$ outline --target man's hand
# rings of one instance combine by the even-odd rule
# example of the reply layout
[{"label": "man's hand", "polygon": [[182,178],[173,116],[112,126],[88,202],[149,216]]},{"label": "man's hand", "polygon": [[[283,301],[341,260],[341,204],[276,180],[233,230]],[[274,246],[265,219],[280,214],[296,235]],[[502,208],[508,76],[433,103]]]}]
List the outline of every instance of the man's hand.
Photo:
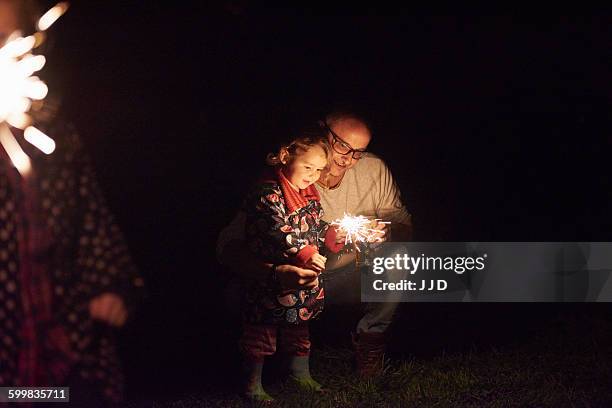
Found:
[{"label": "man's hand", "polygon": [[312,256],[306,263],[306,267],[320,273],[321,272],[325,269],[325,265],[327,258],[323,256],[318,253],[316,253],[312,255]]},{"label": "man's hand", "polygon": [[115,293],[104,293],[92,299],[89,304],[89,311],[92,318],[100,320],[112,326],[119,327],[123,326],[127,319],[128,314],[123,299]]},{"label": "man's hand", "polygon": [[379,243],[391,241],[396,242],[403,242],[412,241],[413,237],[412,226],[411,224],[394,223],[390,224],[385,224],[378,221],[378,224],[372,227],[372,228],[380,231],[380,235],[376,236],[371,242]]},{"label": "man's hand", "polygon": [[282,288],[289,289],[309,289],[318,286],[318,273],[312,270],[302,268],[292,265],[278,265],[276,268],[276,276]]},{"label": "man's hand", "polygon": [[373,235],[369,242],[374,243],[380,243],[389,240],[389,230],[388,225],[390,224],[373,220],[371,228],[377,231]]}]

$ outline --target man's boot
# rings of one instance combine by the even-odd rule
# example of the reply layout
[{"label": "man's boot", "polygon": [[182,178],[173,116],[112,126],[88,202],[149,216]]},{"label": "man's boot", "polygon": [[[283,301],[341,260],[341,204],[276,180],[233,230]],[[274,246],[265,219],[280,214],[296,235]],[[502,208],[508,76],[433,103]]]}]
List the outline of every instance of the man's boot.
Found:
[{"label": "man's boot", "polygon": [[355,354],[355,367],[359,375],[363,378],[370,378],[381,373],[384,367],[385,337],[385,333],[367,333],[363,332],[356,334],[352,333],[352,338]]}]

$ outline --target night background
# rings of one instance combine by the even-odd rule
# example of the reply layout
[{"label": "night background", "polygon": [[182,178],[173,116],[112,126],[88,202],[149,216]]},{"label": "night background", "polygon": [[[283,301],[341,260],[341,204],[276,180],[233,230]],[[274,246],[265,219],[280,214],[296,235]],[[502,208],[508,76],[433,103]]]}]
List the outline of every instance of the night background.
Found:
[{"label": "night background", "polygon": [[[369,119],[375,132],[370,150],[383,158],[392,171],[415,223],[416,241],[610,241],[612,191],[609,187],[611,17],[446,16],[357,17],[323,16],[288,10],[266,10],[242,1],[218,6],[156,6],[147,2],[76,2],[52,30],[51,50],[42,76],[50,83],[50,96],[62,93],[62,114],[77,126],[97,167],[98,177],[146,281],[150,299],[121,337],[130,396],[135,399],[178,398],[205,383],[229,388],[232,368],[236,361],[235,328],[221,299],[227,273],[217,264],[214,251],[218,233],[233,217],[249,184],[262,168],[264,156],[295,128],[319,119],[335,105],[349,105]],[[403,304],[392,336],[391,356],[427,358],[440,352],[530,342],[532,333],[560,316],[609,316],[609,304]],[[317,344],[349,342],[350,323],[339,328],[324,317],[318,324]]]}]

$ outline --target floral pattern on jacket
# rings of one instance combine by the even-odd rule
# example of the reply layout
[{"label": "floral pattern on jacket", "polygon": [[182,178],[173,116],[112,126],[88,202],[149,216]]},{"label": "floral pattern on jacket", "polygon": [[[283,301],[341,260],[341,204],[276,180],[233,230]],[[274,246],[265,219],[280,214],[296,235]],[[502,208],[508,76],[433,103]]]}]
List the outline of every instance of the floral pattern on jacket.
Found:
[{"label": "floral pattern on jacket", "polygon": [[[329,225],[320,219],[323,211],[319,201],[309,199],[307,205],[289,213],[279,182],[264,182],[257,186],[248,197],[246,203],[247,222],[246,231],[249,249],[264,261],[279,264],[304,265],[296,255],[309,247],[315,247],[313,253],[322,248]],[[282,323],[297,324],[315,318],[323,309],[324,297],[323,280],[319,276],[319,286],[309,290],[282,290],[275,281],[255,282],[248,286],[245,302],[245,319],[252,323]]]}]

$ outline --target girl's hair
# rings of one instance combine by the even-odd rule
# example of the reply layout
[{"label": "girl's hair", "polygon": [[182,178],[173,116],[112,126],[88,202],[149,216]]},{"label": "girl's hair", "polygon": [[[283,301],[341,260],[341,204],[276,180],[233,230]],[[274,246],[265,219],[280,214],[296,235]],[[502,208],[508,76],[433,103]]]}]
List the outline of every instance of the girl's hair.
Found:
[{"label": "girl's hair", "polygon": [[287,152],[288,163],[290,163],[298,156],[309,149],[314,146],[320,146],[324,151],[328,164],[331,159],[331,147],[327,139],[327,134],[324,130],[317,126],[312,128],[305,129],[298,133],[299,135],[291,141],[282,145],[277,153],[271,153],[267,155],[266,162],[268,165],[275,166],[282,165],[281,158],[283,151]]}]

